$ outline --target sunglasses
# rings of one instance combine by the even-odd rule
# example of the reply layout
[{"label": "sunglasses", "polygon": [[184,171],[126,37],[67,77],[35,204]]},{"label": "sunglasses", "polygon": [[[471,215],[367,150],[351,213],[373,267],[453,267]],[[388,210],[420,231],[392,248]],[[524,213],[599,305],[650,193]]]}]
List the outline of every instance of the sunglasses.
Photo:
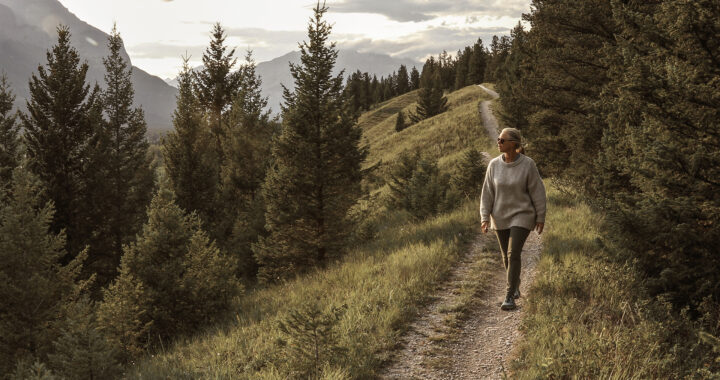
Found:
[{"label": "sunglasses", "polygon": [[507,141],[516,141],[518,140],[510,139],[497,138],[497,142],[501,144],[503,144]]}]

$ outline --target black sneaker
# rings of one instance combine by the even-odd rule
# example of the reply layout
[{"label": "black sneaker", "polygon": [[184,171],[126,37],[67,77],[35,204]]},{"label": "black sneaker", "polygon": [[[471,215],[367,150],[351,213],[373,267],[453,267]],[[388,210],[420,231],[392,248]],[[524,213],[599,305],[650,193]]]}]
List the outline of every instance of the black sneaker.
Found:
[{"label": "black sneaker", "polygon": [[521,297],[521,294],[518,288],[514,293],[513,296],[514,299],[517,299]]},{"label": "black sneaker", "polygon": [[501,308],[503,310],[512,310],[516,308],[516,306],[514,300],[512,296],[507,296],[504,302],[502,303]]}]

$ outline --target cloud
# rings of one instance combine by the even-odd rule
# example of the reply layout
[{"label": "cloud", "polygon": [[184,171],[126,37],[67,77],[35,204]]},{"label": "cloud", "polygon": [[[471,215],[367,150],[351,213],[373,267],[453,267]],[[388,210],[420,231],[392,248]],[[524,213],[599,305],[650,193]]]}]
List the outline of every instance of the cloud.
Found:
[{"label": "cloud", "polygon": [[480,38],[485,46],[489,46],[493,35],[508,35],[511,29],[499,27],[484,28],[480,27],[458,29],[452,27],[443,26],[431,28],[396,40],[381,40],[365,39],[346,41],[339,43],[340,48],[367,52],[384,53],[396,57],[408,58],[420,62],[430,55],[437,55],[444,50],[453,53],[473,44]]},{"label": "cloud", "polygon": [[165,58],[177,58],[187,55],[197,59],[202,56],[202,52],[205,50],[206,46],[188,46],[164,43],[143,43],[127,47],[129,54],[134,58],[148,58],[152,59]]},{"label": "cloud", "polygon": [[258,28],[226,28],[225,31],[228,37],[234,37],[239,39],[248,45],[254,46],[259,45],[265,46],[269,44],[277,45],[292,44],[296,45],[307,38],[307,31],[275,31]]},{"label": "cloud", "polygon": [[398,22],[418,22],[430,20],[439,16],[450,15],[456,15],[479,14],[499,17],[504,16],[519,18],[522,13],[529,11],[529,0],[434,0],[430,2],[423,0],[345,0],[341,2],[330,4],[330,12],[347,13],[367,13],[380,14]]}]

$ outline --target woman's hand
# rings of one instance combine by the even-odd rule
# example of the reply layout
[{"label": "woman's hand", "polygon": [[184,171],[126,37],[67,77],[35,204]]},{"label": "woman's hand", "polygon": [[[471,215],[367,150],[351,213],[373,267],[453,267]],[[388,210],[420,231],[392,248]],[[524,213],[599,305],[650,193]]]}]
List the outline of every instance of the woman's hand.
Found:
[{"label": "woman's hand", "polygon": [[536,223],[535,229],[539,235],[540,234],[541,234],[543,230],[544,226],[544,223]]},{"label": "woman's hand", "polygon": [[487,221],[485,221],[481,223],[481,230],[483,234],[487,233],[489,228],[489,222]]}]

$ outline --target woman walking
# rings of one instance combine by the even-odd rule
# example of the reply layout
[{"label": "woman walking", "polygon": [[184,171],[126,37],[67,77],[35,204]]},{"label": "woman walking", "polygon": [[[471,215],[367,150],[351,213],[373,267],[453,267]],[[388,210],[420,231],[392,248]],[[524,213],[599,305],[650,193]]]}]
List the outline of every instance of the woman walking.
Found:
[{"label": "woman walking", "polygon": [[501,306],[502,311],[516,308],[514,299],[521,297],[519,292],[522,248],[531,230],[535,229],[540,235],[544,227],[546,208],[546,197],[545,188],[534,161],[523,154],[521,131],[513,128],[504,128],[497,139],[498,149],[502,154],[490,161],[486,173],[482,190],[480,211],[481,215],[481,231],[486,234],[490,227],[496,232],[507,274],[507,291],[505,299]]}]

